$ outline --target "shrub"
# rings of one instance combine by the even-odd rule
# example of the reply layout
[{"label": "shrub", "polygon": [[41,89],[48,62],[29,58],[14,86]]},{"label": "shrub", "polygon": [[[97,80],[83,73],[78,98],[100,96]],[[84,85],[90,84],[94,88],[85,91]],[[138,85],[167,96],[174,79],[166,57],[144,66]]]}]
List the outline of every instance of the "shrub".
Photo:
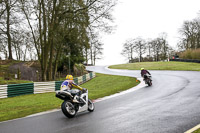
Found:
[{"label": "shrub", "polygon": [[187,50],[183,52],[179,55],[181,57],[179,58],[186,59],[200,59],[200,47],[199,49],[191,50]]}]

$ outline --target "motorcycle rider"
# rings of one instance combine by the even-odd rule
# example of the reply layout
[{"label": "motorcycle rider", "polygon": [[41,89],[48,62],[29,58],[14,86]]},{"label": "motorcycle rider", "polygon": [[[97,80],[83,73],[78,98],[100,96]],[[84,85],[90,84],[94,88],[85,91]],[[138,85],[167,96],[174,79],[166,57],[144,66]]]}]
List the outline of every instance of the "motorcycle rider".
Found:
[{"label": "motorcycle rider", "polygon": [[148,71],[143,68],[141,68],[141,75],[144,79],[148,77],[145,75],[147,74],[151,75],[149,71]]},{"label": "motorcycle rider", "polygon": [[[61,91],[70,90],[74,87],[78,89],[83,92],[83,93],[87,91],[88,90],[79,86],[75,83],[74,84],[73,77],[72,75],[68,75],[67,74],[66,79],[61,85]],[[76,99],[79,99],[79,97],[81,94],[82,93],[77,93],[79,94],[74,96],[73,102],[78,103],[80,102]]]}]

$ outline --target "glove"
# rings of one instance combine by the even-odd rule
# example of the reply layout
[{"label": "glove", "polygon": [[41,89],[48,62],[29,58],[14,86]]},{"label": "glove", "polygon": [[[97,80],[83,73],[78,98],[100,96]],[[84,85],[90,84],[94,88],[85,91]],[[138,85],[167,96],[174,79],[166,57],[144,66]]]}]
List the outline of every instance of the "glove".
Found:
[{"label": "glove", "polygon": [[82,93],[84,93],[88,92],[87,91],[86,87],[85,89],[84,87],[82,91],[84,92]]}]

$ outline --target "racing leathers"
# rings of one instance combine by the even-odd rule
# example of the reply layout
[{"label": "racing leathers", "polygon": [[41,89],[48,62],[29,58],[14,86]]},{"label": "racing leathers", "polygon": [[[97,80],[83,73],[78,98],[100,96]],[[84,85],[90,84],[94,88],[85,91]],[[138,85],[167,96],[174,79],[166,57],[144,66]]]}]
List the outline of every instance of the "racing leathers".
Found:
[{"label": "racing leathers", "polygon": [[150,72],[144,69],[142,70],[141,71],[141,75],[143,78],[147,78],[144,76],[147,74],[152,75],[149,73]]},{"label": "racing leathers", "polygon": [[[74,82],[73,80],[65,80],[61,85],[61,91],[70,90],[74,87],[82,91],[86,91],[86,89],[79,86],[75,83]],[[76,100],[78,99],[81,94],[79,92],[78,94],[79,96],[75,95],[73,101],[74,102],[78,103],[80,101]]]}]

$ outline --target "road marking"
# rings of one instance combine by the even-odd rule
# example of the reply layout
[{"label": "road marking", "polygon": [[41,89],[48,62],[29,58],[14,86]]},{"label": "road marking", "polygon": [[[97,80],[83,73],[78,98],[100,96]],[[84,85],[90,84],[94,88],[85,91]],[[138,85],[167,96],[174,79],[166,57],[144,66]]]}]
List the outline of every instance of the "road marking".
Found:
[{"label": "road marking", "polygon": [[192,133],[198,129],[200,129],[200,124],[196,126],[189,130],[183,133]]},{"label": "road marking", "polygon": [[33,117],[41,115],[50,113],[62,110],[60,109],[55,109],[47,111],[34,114],[26,116],[25,118]]}]

